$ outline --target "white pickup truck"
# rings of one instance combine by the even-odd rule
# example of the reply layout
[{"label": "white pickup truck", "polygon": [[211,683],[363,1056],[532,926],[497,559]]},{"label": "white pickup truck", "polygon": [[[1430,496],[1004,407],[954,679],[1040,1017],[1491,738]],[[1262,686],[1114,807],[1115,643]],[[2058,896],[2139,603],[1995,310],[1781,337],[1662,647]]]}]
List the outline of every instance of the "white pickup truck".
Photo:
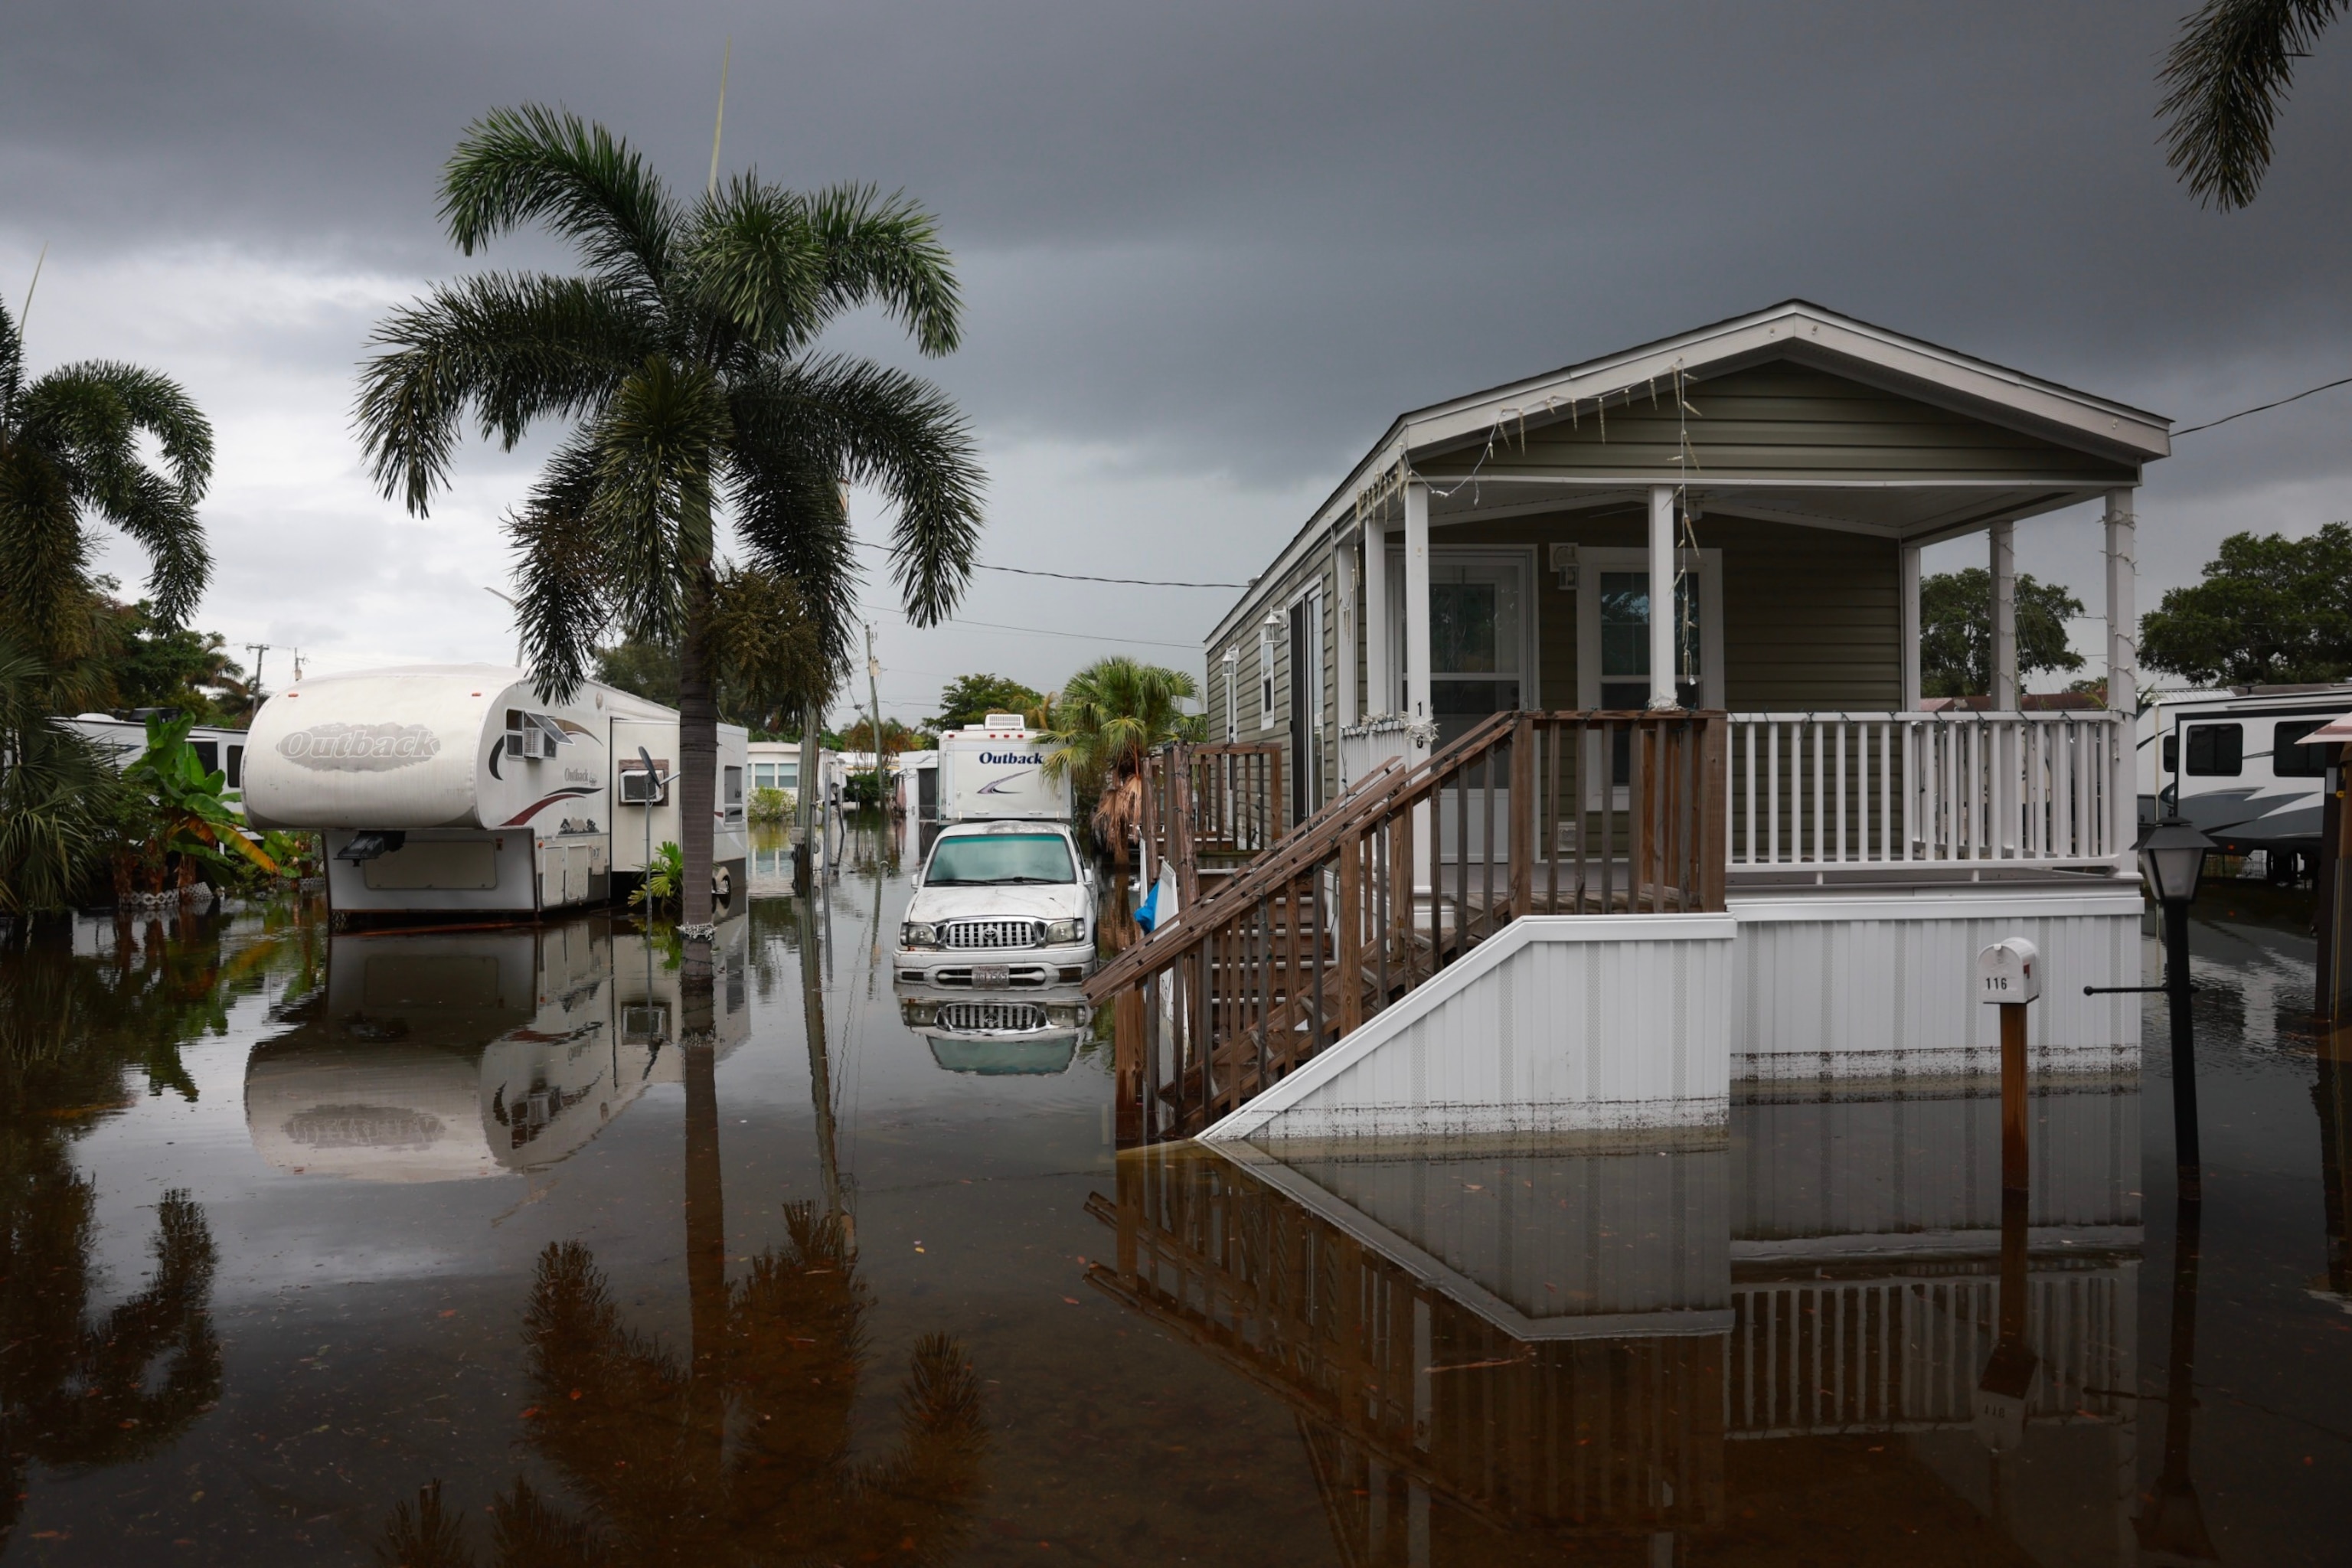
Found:
[{"label": "white pickup truck", "polygon": [[1031,820],[959,823],[942,828],[917,878],[895,954],[894,977],[902,984],[977,988],[1036,987],[1081,982],[1095,965],[1097,906],[1094,871],[1085,862],[1066,822]]}]

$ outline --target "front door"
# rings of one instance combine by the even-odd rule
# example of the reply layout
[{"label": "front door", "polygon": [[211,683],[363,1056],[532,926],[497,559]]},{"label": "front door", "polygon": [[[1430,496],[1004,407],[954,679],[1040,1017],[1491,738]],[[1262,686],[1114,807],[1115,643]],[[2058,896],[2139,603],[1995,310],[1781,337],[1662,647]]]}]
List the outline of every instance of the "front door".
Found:
[{"label": "front door", "polygon": [[1320,595],[1310,593],[1291,605],[1288,617],[1289,670],[1290,810],[1293,825],[1304,820],[1318,805],[1322,701]]}]

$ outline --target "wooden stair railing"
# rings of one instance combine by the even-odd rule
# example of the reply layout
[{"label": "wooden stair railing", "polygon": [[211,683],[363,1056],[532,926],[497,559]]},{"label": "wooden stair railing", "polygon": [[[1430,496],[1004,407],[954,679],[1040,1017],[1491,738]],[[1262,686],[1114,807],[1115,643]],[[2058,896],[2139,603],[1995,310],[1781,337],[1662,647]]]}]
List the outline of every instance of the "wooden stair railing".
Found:
[{"label": "wooden stair railing", "polygon": [[[1118,1117],[1122,1144],[1193,1135],[1421,984],[1514,919],[1528,914],[1653,913],[1724,909],[1725,721],[1722,713],[1497,713],[1411,769],[1392,763],[1324,807],[1209,895],[1183,901],[1176,919],[1110,962],[1087,984],[1089,998],[1114,1009]],[[1169,792],[1181,800],[1190,780],[1175,769]]]},{"label": "wooden stair railing", "polygon": [[1285,835],[1282,746],[1273,742],[1173,742],[1156,749],[1145,759],[1139,830],[1143,850],[1141,871],[1147,881],[1156,878],[1161,859],[1171,862],[1176,873],[1181,905],[1189,905],[1200,899],[1202,871],[1223,877],[1269,848]]}]

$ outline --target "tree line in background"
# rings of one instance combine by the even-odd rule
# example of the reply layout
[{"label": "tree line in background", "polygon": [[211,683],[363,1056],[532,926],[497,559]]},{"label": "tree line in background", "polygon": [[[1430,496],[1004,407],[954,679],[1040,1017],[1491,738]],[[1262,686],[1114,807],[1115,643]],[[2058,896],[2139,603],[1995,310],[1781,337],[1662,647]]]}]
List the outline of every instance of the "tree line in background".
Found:
[{"label": "tree line in background", "polygon": [[[2315,683],[2352,680],[2352,524],[2333,521],[2305,539],[2240,532],[2226,537],[2197,583],[2168,591],[2139,624],[2141,666],[2199,685],[2226,686]],[[1991,578],[1987,569],[1972,569],[1927,576],[1921,584],[1921,668],[1923,695],[1931,698],[1983,696],[1991,690]],[[2085,662],[2067,646],[2066,622],[2084,616],[2084,604],[2063,587],[2021,573],[2015,579],[2019,676],[2075,671]],[[2070,689],[2104,694],[2104,681],[2076,680]]]}]

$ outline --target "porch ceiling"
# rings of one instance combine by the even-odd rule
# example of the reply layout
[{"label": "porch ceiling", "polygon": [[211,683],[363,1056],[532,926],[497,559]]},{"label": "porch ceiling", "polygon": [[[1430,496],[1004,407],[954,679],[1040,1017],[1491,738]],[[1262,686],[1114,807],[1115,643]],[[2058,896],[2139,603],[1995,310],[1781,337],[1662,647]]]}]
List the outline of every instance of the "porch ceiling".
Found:
[{"label": "porch ceiling", "polygon": [[[2026,518],[2100,499],[2110,486],[1988,481],[1956,484],[1857,480],[1831,485],[1775,481],[1692,485],[1688,493],[1701,513],[1719,518],[1739,517],[1918,542],[1981,530],[1989,521]],[[1650,480],[1612,482],[1517,475],[1467,479],[1455,486],[1433,486],[1429,517],[1433,528],[1549,514],[1616,510],[1644,504]]]}]

